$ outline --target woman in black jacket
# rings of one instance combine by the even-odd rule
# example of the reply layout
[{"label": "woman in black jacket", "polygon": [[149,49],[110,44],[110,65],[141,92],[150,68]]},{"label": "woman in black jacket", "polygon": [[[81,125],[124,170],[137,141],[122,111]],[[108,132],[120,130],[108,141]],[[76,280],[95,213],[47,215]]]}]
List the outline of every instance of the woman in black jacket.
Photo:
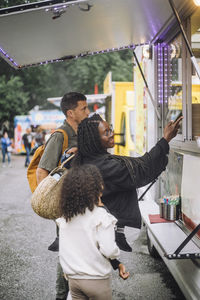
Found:
[{"label": "woman in black jacket", "polygon": [[112,155],[107,152],[107,149],[114,147],[114,133],[110,125],[106,122],[98,115],[94,114],[92,117],[84,119],[79,125],[78,130],[78,152],[74,160],[74,165],[91,164],[97,165],[102,175],[105,184],[105,188],[102,197],[102,201],[113,215],[118,219],[116,234],[116,241],[120,249],[128,252],[132,252],[132,249],[125,239],[124,230],[125,226],[140,228],[141,226],[141,215],[139,210],[137,193],[136,189],[148,184],[158,177],[165,168],[168,162],[169,145],[168,144],[171,139],[176,136],[182,116],[175,122],[168,123],[164,130],[164,137],[148,152],[138,158]]}]

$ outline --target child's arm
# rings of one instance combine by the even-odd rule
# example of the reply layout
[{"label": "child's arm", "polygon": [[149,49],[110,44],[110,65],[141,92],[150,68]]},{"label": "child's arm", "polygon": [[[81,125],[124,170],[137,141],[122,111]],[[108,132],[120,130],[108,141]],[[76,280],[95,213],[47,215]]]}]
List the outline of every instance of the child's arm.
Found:
[{"label": "child's arm", "polygon": [[122,279],[126,280],[129,276],[130,275],[128,271],[127,273],[125,267],[121,262],[118,267],[119,271],[119,275]]},{"label": "child's arm", "polygon": [[116,259],[112,259],[114,260],[109,259],[110,262],[114,270],[118,269],[119,271],[119,275],[122,279],[126,280],[129,276],[129,272],[126,272],[125,266],[118,260]]},{"label": "child's arm", "polygon": [[102,225],[102,224],[98,226],[97,231],[97,241],[99,246],[99,250],[106,258],[110,259],[114,259],[119,258],[120,252],[120,251],[117,245],[116,244],[115,239],[114,228],[114,224],[112,223],[108,224],[105,225],[107,226]]}]

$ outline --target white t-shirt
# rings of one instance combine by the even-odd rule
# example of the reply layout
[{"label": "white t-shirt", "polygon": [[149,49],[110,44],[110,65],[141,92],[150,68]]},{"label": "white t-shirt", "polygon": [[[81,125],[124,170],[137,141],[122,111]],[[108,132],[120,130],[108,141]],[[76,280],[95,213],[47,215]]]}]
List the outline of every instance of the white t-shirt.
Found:
[{"label": "white t-shirt", "polygon": [[114,228],[117,220],[114,216],[107,212],[105,208],[96,206],[92,212],[87,208],[84,215],[80,215],[73,217],[71,221],[67,222],[63,217],[56,220],[59,226],[59,252],[60,262],[64,272],[69,278],[86,279],[104,279],[109,277],[111,270],[111,265],[108,259],[112,259],[119,258],[120,251],[115,242]]}]

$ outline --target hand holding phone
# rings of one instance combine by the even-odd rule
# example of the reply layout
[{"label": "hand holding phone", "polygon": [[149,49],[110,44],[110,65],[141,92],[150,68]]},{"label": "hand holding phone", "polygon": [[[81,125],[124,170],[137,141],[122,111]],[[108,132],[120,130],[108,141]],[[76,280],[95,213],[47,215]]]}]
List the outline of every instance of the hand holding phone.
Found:
[{"label": "hand holding phone", "polygon": [[177,116],[173,122],[175,123],[179,118],[183,116],[182,114],[182,110]]},{"label": "hand holding phone", "polygon": [[180,112],[176,119],[173,121],[171,121],[165,126],[164,131],[164,136],[163,136],[167,141],[168,142],[169,142],[177,135],[178,131],[178,130],[180,127],[180,123],[182,120],[183,119],[182,112]]}]

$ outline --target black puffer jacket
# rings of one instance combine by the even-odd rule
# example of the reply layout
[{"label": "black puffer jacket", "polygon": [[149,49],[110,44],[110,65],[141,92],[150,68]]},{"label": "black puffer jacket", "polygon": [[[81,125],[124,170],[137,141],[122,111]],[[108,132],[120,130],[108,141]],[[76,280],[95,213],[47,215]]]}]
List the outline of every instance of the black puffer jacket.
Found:
[{"label": "black puffer jacket", "polygon": [[129,157],[123,157],[112,155],[108,153],[104,154],[96,154],[91,157],[85,157],[83,163],[92,164],[96,165],[99,169],[104,179],[105,187],[102,198],[103,203],[107,206],[109,210],[118,220],[118,224],[121,225],[139,228],[141,227],[141,215],[139,209],[136,189],[150,183],[159,176],[166,166],[168,162],[167,154],[169,153],[169,146],[166,140],[163,137],[152,149],[141,157],[137,158]]}]

